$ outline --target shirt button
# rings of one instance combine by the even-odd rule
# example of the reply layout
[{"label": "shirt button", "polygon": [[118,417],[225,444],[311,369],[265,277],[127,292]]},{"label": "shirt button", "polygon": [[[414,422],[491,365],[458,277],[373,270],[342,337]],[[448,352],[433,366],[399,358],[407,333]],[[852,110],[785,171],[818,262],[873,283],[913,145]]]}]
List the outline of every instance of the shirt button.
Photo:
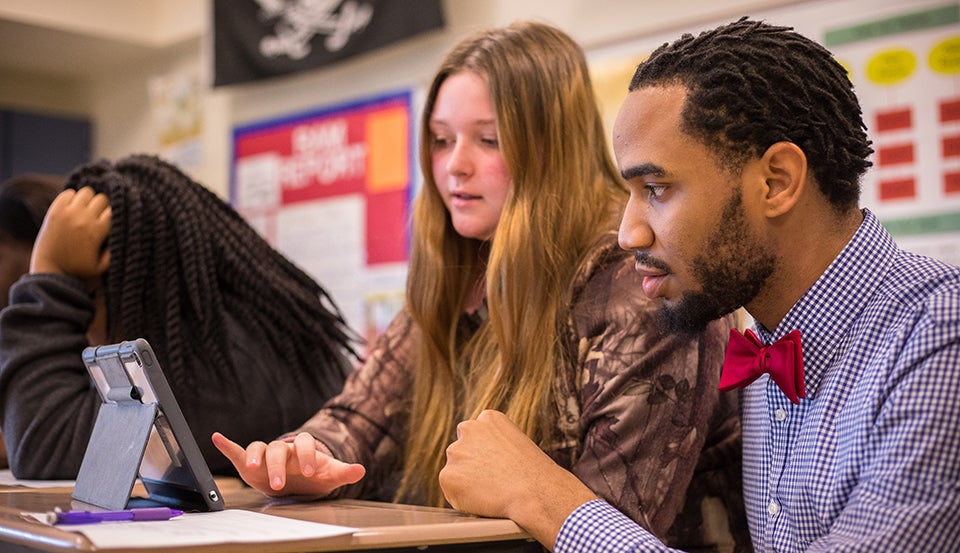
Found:
[{"label": "shirt button", "polygon": [[780,509],[780,505],[774,500],[770,500],[767,507],[768,512],[771,516],[775,516],[779,513]]},{"label": "shirt button", "polygon": [[781,422],[785,421],[787,418],[787,411],[781,408],[777,408],[775,412],[775,417],[776,421]]}]

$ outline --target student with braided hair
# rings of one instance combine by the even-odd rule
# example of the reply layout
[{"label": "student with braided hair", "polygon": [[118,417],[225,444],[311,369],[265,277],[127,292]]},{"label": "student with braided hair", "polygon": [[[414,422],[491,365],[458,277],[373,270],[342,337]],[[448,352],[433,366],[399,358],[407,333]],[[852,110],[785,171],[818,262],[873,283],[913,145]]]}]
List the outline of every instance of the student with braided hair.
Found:
[{"label": "student with braided hair", "polygon": [[102,161],[81,166],[70,175],[67,186],[51,205],[34,247],[29,272],[12,287],[10,306],[0,315],[0,416],[12,472],[19,478],[75,478],[101,402],[80,359],[84,347],[144,337],[151,343],[208,464],[214,473],[231,473],[230,464],[212,447],[211,432],[226,429],[249,440],[270,438],[305,421],[330,397],[339,392],[346,374],[352,369],[354,336],[325,290],[260,237],[228,204],[170,164],[151,156],[132,156],[112,164]]}]

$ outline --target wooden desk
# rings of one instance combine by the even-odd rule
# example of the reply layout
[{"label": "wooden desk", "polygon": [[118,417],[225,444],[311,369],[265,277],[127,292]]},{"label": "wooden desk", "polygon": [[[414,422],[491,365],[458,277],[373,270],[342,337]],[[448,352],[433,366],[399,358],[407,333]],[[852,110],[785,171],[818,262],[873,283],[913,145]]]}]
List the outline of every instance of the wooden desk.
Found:
[{"label": "wooden desk", "polygon": [[[543,551],[542,547],[510,520],[473,517],[453,510],[354,500],[299,502],[288,500],[271,500],[255,490],[239,485],[221,486],[227,509],[242,509],[302,520],[360,528],[354,535],[303,541],[285,541],[280,536],[276,542],[253,544],[226,544],[196,548],[145,548],[135,550],[143,553],[172,552],[184,553],[201,550],[205,553],[250,552],[280,553],[346,551],[432,552],[436,553],[477,552],[530,553]],[[22,512],[45,512],[56,508],[71,509],[70,489],[42,489],[2,488],[0,492],[0,552],[48,551],[54,552],[119,551],[114,549],[97,549],[81,534],[66,531],[30,520],[22,516]]]}]

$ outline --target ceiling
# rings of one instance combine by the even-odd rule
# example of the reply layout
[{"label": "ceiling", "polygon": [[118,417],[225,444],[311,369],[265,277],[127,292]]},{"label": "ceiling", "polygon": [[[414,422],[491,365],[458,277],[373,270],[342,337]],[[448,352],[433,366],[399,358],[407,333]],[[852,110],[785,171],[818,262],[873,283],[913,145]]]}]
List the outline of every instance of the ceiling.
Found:
[{"label": "ceiling", "polygon": [[7,0],[0,0],[0,71],[57,78],[84,78],[99,73],[110,71],[154,54],[159,50],[203,35],[208,22],[208,0]]},{"label": "ceiling", "polygon": [[0,70],[28,73],[61,78],[80,78],[148,56],[156,47],[87,34],[83,34],[4,19],[0,19]]}]

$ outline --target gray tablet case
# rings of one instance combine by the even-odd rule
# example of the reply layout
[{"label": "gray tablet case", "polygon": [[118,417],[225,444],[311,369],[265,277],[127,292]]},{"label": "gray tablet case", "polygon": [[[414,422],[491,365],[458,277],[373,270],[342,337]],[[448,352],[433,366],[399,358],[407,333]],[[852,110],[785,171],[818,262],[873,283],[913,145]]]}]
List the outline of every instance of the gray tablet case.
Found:
[{"label": "gray tablet case", "polygon": [[[116,510],[153,503],[165,505],[189,511],[215,511],[224,509],[222,498],[151,348],[144,339],[105,346],[84,349],[83,360],[103,400],[72,494],[79,501],[107,509]],[[149,500],[137,502],[130,495],[138,474],[149,495]]]}]

